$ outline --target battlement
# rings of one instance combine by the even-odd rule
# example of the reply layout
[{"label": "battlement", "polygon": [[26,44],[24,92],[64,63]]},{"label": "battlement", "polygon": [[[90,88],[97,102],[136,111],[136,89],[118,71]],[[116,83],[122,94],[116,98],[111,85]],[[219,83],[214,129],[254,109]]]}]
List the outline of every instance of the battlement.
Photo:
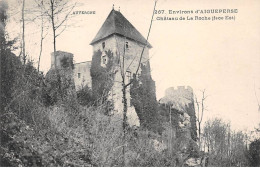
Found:
[{"label": "battlement", "polygon": [[166,88],[165,95],[166,96],[170,94],[189,94],[193,95],[193,89],[189,86],[177,86],[177,88],[173,87],[171,87],[167,89]]},{"label": "battlement", "polygon": [[167,103],[172,102],[170,103],[175,103],[175,108],[178,109],[182,108],[192,102],[193,102],[193,89],[189,86],[177,86],[177,88],[171,87],[167,89],[166,88],[165,95],[161,100],[160,98],[160,103]]}]

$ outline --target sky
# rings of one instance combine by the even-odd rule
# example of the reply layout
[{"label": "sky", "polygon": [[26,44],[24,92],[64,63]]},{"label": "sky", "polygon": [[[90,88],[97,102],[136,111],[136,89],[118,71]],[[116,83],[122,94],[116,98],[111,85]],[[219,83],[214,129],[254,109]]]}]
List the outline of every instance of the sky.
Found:
[{"label": "sky", "polygon": [[[200,98],[201,90],[206,89],[206,94],[209,96],[205,102],[207,109],[204,119],[205,120],[215,117],[220,117],[229,122],[233,128],[238,130],[251,129],[260,122],[260,113],[258,109],[257,96],[260,101],[260,47],[260,0],[158,0],[156,10],[162,10],[166,13],[170,10],[178,11],[183,10],[224,9],[238,9],[238,13],[234,14],[198,14],[200,17],[224,16],[228,15],[235,16],[235,20],[206,21],[204,20],[177,20],[173,21],[165,20],[163,21],[157,20],[157,17],[163,16],[174,17],[187,16],[191,17],[197,14],[181,14],[183,15],[160,14],[155,15],[150,35],[149,40],[153,47],[150,51],[150,60],[152,71],[152,76],[156,83],[156,89],[157,99],[162,98],[166,89],[170,87],[185,86],[190,86],[194,89],[194,93]],[[95,14],[88,14],[76,15],[68,21],[71,26],[60,35],[57,40],[57,50],[67,51],[73,53],[75,62],[89,61],[92,57],[92,46],[89,44],[100,28],[114,5],[116,11],[120,8],[120,12],[127,18],[145,38],[147,35],[153,11],[154,0],[108,0],[104,1],[100,0],[78,0],[79,4],[73,11],[95,11]],[[39,52],[40,28],[37,24],[27,22],[25,35],[26,43],[26,52],[37,63]],[[17,3],[17,0],[10,0],[10,9],[12,9],[12,17],[8,26],[11,38],[17,36],[21,31],[21,25],[19,21],[21,3]],[[51,29],[44,41],[41,65],[40,69],[46,73],[50,67],[52,48]],[[26,7],[29,8],[33,5],[33,0],[26,0]],[[31,13],[26,13],[26,17],[32,15]]]}]

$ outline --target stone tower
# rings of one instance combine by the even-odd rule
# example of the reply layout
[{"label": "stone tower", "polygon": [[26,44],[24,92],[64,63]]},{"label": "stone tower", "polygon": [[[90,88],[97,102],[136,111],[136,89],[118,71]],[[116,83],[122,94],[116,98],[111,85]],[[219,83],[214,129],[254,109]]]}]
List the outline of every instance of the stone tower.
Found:
[{"label": "stone tower", "polygon": [[[56,66],[57,68],[61,68],[65,66],[67,66],[65,65],[69,63],[67,62],[71,62],[72,65],[73,63],[73,57],[74,57],[72,53],[61,51],[56,51]],[[52,52],[51,55],[51,69],[54,69],[55,67],[55,63],[54,52]]]},{"label": "stone tower", "polygon": [[[118,115],[123,116],[122,89],[122,73],[126,74],[126,84],[132,79],[136,72],[138,67],[140,58],[143,50],[141,64],[149,66],[149,49],[152,48],[151,44],[147,41],[128,20],[118,11],[112,9],[102,26],[95,37],[90,44],[93,46],[93,52],[95,55],[99,50],[99,55],[94,57],[99,57],[100,65],[101,67],[106,68],[110,61],[108,60],[113,60],[112,63],[113,67],[112,72],[114,74],[114,78],[111,90],[110,90],[108,99],[113,102],[114,112]],[[135,109],[131,104],[130,90],[130,86],[129,86],[126,94],[128,106],[128,110],[127,114],[129,126],[139,126],[140,124],[139,119],[136,113]],[[109,50],[112,54],[113,58],[110,58],[106,55]],[[141,74],[141,69],[139,69],[137,74]],[[93,81],[93,76],[92,79],[92,86],[94,86]],[[94,58],[92,58],[92,67],[93,63]]]},{"label": "stone tower", "polygon": [[186,86],[178,86],[177,88],[171,87],[165,90],[165,96],[161,99],[159,100],[160,104],[167,104],[171,106],[171,108],[175,109],[183,113],[183,115],[180,115],[179,119],[180,121],[178,126],[179,126],[183,131],[184,129],[188,131],[187,135],[190,136],[195,142],[197,139],[197,134],[196,129],[197,131],[196,122],[196,116],[194,102],[194,97],[193,90],[190,86],[184,87]]}]

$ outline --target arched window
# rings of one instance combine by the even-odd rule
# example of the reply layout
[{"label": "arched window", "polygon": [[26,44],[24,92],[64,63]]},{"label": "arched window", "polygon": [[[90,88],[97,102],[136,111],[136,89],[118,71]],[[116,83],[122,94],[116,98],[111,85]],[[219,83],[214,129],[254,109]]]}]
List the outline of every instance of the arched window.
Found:
[{"label": "arched window", "polygon": [[106,67],[106,65],[108,62],[108,58],[105,52],[103,50],[101,57],[101,66]]},{"label": "arched window", "polygon": [[107,64],[107,59],[105,54],[103,57],[102,55],[102,64]]}]

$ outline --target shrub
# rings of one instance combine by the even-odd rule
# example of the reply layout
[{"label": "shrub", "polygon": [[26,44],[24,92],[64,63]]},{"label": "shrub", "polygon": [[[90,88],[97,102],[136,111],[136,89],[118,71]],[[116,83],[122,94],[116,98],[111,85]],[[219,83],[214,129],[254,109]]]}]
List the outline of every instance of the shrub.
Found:
[{"label": "shrub", "polygon": [[85,106],[89,106],[93,104],[94,102],[93,93],[92,95],[92,90],[87,86],[84,87],[78,91],[77,92],[77,99],[80,105]]},{"label": "shrub", "polygon": [[260,139],[255,139],[254,141],[250,143],[248,153],[248,158],[250,165],[250,166],[255,167],[259,167],[260,165]]}]

